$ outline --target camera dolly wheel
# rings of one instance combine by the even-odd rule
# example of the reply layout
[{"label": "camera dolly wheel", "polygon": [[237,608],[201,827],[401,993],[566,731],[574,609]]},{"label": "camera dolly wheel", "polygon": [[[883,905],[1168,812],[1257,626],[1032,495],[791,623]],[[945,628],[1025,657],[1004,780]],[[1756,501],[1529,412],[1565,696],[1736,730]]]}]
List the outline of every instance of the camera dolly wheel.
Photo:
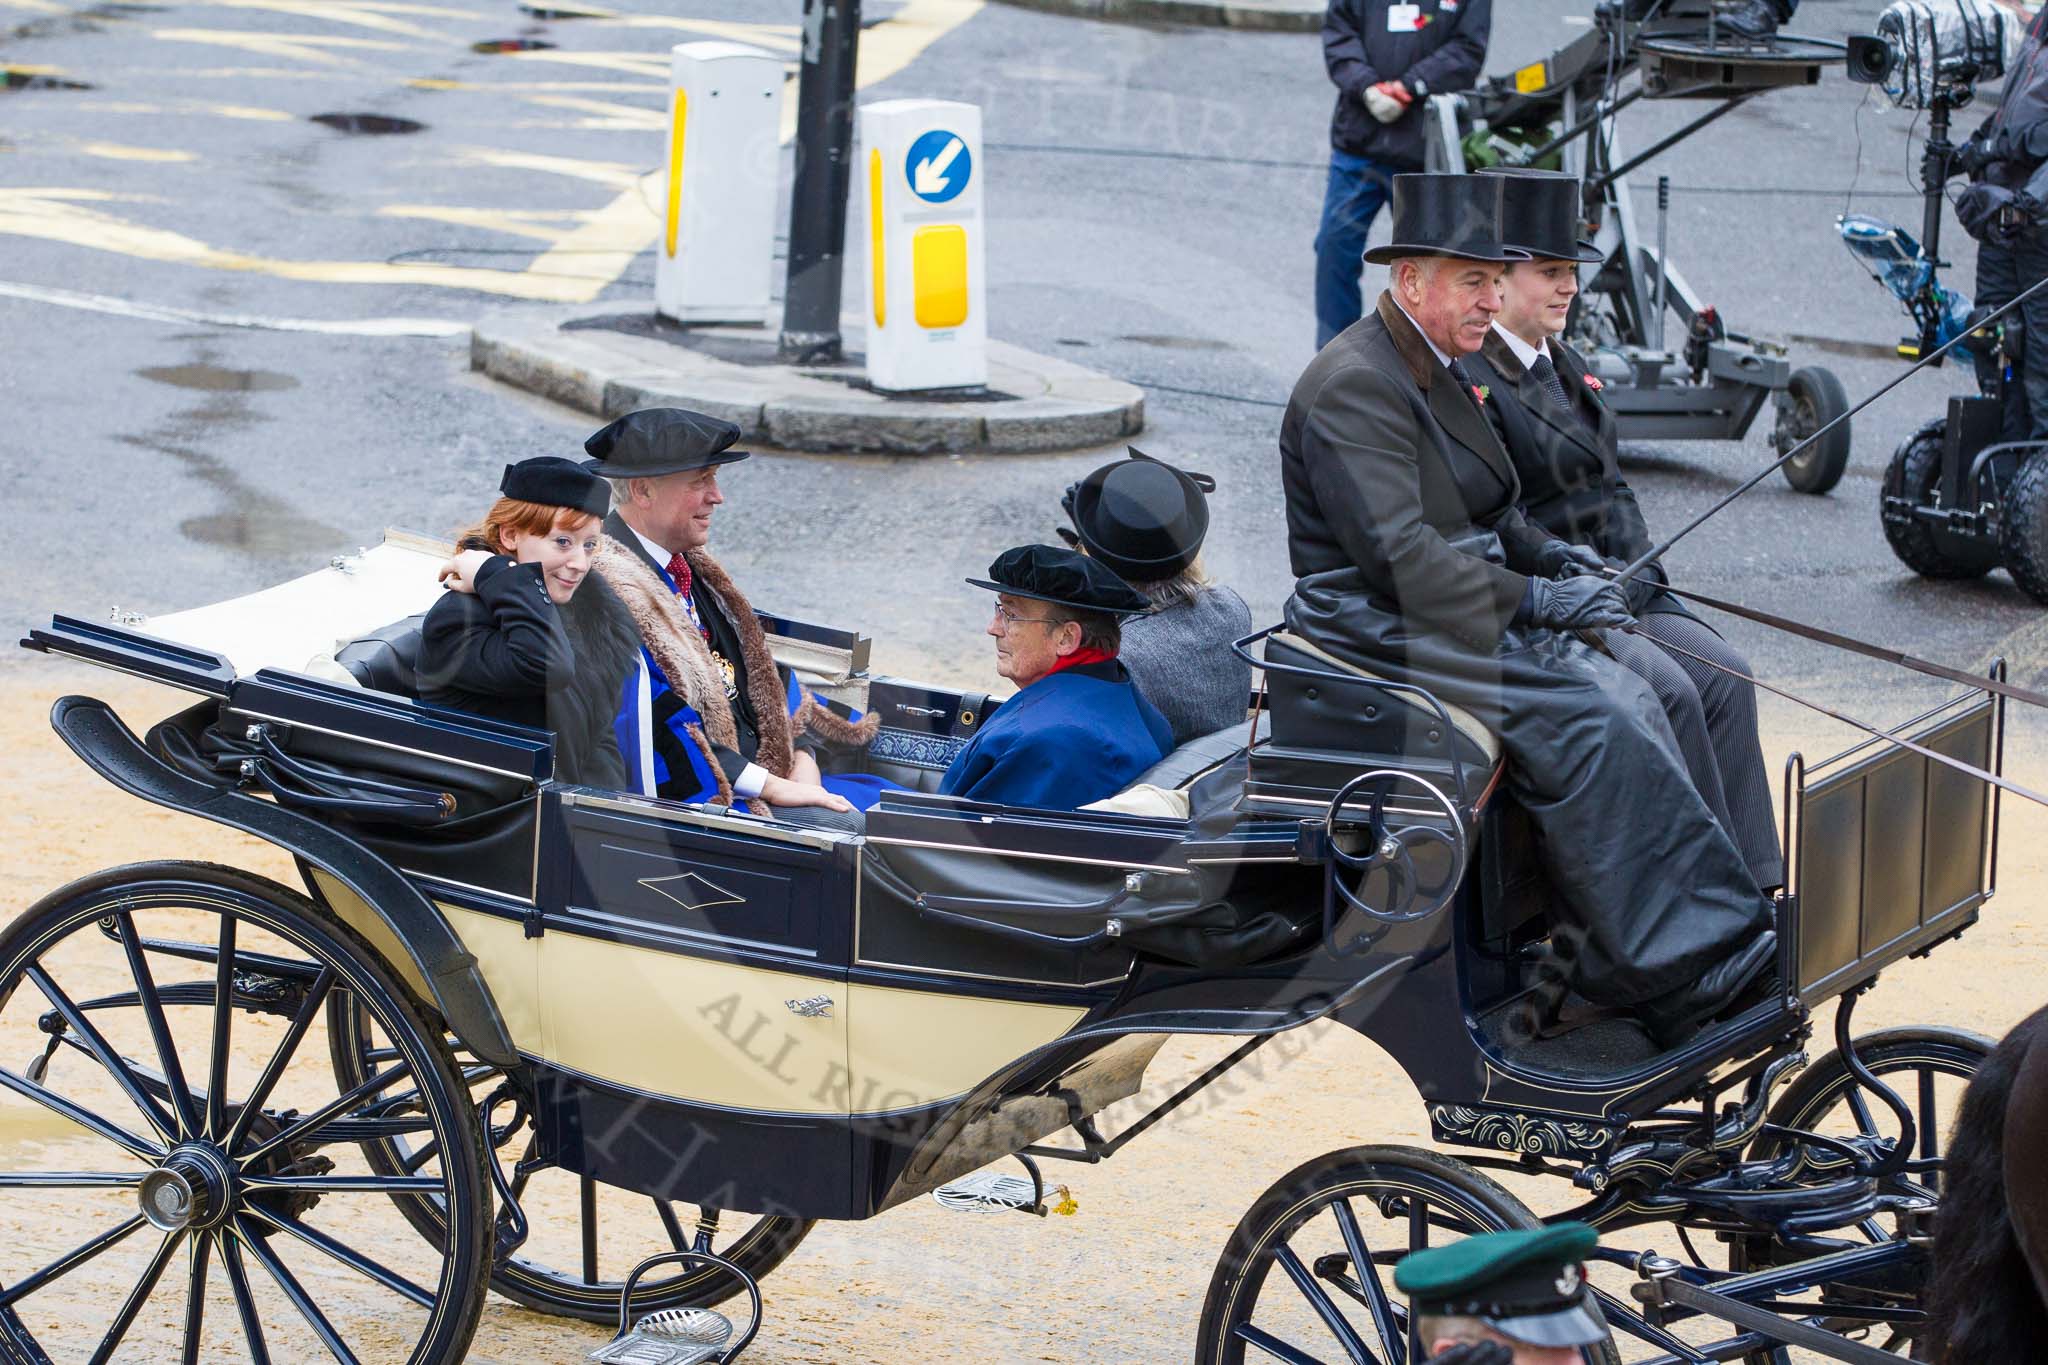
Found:
[{"label": "camera dolly wheel", "polygon": [[2048,445],[2027,455],[2003,492],[2000,543],[2004,564],[2016,583],[2035,601],[2048,606]]},{"label": "camera dolly wheel", "polygon": [[1942,418],[1925,423],[1893,452],[1882,483],[1884,537],[1897,558],[1922,577],[1943,581],[1979,578],[2002,562],[1998,546],[1986,538],[1953,531],[1922,514],[1920,508],[1934,508],[1941,483],[1943,448],[1948,423]]},{"label": "camera dolly wheel", "polygon": [[[1792,371],[1784,394],[1779,397],[1773,443],[1780,456],[1843,415],[1850,409],[1846,393],[1838,377],[1826,367],[1812,366]],[[1851,422],[1842,422],[1782,467],[1785,480],[1797,491],[1816,495],[1825,494],[1840,481],[1851,453]]]}]

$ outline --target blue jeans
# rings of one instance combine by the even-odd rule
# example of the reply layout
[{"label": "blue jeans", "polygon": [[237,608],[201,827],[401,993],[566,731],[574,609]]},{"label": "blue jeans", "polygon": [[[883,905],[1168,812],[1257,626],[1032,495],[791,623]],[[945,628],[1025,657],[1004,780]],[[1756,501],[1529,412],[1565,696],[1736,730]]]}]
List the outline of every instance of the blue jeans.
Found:
[{"label": "blue jeans", "polygon": [[1370,160],[1332,150],[1320,227],[1316,239],[1316,302],[1318,350],[1362,315],[1361,277],[1363,270],[1362,257],[1373,221],[1390,196],[1393,170]]}]

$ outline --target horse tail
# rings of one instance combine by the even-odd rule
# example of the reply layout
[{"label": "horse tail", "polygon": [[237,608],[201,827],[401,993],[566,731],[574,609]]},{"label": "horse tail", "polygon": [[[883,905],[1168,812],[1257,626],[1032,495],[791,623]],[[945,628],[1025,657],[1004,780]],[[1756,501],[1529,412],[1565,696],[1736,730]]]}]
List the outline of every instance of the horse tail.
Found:
[{"label": "horse tail", "polygon": [[1952,1365],[1986,1365],[1990,1362],[2048,1361],[2048,1310],[2015,1230],[2005,1175],[2006,1116],[2018,1075],[2033,1044],[2048,1048],[2048,1008],[2031,1016],[2003,1039],[1965,1090],[1947,1150],[1944,1187],[1934,1225],[1932,1278],[1928,1296],[1933,1359]]}]

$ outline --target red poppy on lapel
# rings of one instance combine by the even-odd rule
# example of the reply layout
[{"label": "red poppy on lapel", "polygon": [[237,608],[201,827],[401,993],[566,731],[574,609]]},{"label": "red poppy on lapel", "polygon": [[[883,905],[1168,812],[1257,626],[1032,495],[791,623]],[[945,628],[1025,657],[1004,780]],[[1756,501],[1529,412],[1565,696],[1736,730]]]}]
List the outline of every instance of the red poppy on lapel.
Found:
[{"label": "red poppy on lapel", "polygon": [[1476,402],[1482,405],[1490,398],[1490,386],[1482,385],[1472,385],[1471,392]]},{"label": "red poppy on lapel", "polygon": [[1587,387],[1596,393],[1602,391],[1604,387],[1603,383],[1596,377],[1588,372],[1584,377],[1584,381]]}]

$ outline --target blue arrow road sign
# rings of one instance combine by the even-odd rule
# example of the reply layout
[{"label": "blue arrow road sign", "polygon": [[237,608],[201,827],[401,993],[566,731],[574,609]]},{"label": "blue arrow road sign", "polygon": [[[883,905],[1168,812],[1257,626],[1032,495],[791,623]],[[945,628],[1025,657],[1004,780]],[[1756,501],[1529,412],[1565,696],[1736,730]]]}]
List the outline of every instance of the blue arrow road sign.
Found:
[{"label": "blue arrow road sign", "polygon": [[914,193],[928,202],[944,203],[958,196],[968,184],[972,171],[972,158],[963,139],[952,131],[936,129],[926,132],[914,141],[906,158],[905,174]]}]

